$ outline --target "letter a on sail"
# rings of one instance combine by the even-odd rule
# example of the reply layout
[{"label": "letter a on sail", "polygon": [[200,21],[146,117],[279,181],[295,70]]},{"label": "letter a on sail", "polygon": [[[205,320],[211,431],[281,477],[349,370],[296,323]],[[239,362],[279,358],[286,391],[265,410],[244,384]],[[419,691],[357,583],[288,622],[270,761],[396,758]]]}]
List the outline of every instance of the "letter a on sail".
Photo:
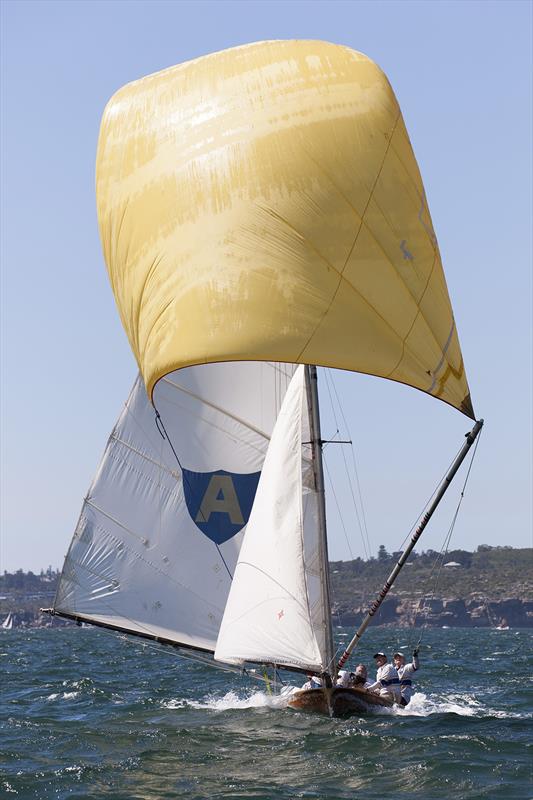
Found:
[{"label": "letter a on sail", "polygon": [[240,474],[219,470],[215,472],[194,472],[183,468],[183,485],[185,498],[189,514],[201,532],[219,546],[235,535],[246,525],[251,511],[259,479],[260,473]]}]

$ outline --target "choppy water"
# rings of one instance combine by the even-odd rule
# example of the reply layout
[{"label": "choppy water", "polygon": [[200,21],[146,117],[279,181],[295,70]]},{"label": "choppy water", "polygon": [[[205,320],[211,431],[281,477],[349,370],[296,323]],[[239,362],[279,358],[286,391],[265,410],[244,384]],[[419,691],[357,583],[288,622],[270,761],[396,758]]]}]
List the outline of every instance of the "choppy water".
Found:
[{"label": "choppy water", "polygon": [[[533,634],[527,631],[433,630],[424,635],[417,692],[408,709],[340,720],[308,715],[283,708],[283,702],[243,679],[180,659],[166,649],[124,640],[114,634],[88,628],[1,631],[0,640],[0,669],[2,673],[0,795],[22,798],[139,798],[351,798],[436,798],[520,800],[532,797],[531,695],[528,691]],[[376,648],[390,650],[413,644],[415,633],[380,629],[370,631],[358,657],[369,662]],[[342,643],[348,634],[336,631]]]}]

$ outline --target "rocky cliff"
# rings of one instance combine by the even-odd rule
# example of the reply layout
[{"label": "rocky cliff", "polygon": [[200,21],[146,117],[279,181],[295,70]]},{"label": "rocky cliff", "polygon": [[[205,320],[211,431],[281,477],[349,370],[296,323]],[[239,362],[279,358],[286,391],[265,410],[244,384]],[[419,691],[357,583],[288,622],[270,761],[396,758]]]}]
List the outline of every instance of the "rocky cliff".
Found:
[{"label": "rocky cliff", "polygon": [[[453,598],[442,599],[424,598],[418,600],[408,599],[390,594],[384,601],[374,620],[375,625],[393,625],[397,627],[423,626],[428,625],[434,627],[495,627],[506,624],[510,627],[533,627],[533,601],[511,598],[488,602],[481,598],[473,596],[467,599]],[[367,606],[348,608],[337,605],[334,610],[334,615],[339,624],[346,626],[357,626],[362,620],[367,611]]]},{"label": "rocky cliff", "polygon": [[[413,555],[404,568],[375,618],[375,624],[392,624],[396,626],[427,625],[433,626],[490,627],[505,625],[512,627],[533,627],[533,548],[519,549],[482,545],[473,553],[457,549],[442,555],[433,551]],[[389,554],[382,546],[378,558],[331,563],[333,605],[337,618],[347,625],[355,625],[361,620],[395,565],[399,554]]]}]

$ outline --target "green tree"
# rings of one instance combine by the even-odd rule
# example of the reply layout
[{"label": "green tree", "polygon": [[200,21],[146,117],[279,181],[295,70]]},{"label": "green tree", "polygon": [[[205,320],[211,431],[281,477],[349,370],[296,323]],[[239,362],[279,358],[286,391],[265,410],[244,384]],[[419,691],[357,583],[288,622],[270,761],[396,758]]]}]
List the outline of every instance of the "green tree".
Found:
[{"label": "green tree", "polygon": [[379,547],[378,556],[378,560],[384,562],[382,561],[386,561],[390,559],[390,555],[383,544],[382,543]]}]

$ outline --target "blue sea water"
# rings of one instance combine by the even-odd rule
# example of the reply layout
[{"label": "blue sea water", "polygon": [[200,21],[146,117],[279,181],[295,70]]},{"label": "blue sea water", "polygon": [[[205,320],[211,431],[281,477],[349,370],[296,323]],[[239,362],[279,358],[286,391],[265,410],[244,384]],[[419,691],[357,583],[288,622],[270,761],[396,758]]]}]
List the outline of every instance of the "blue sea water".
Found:
[{"label": "blue sea water", "polygon": [[[162,798],[276,798],[366,799],[389,798],[524,800],[532,797],[531,695],[528,686],[531,669],[532,632],[524,630],[438,629],[424,632],[416,693],[408,709],[342,719],[331,719],[288,710],[283,701],[249,679],[207,668],[176,656],[172,651],[92,628],[71,628],[3,631],[0,636],[1,704],[0,796],[19,798],[123,798],[127,800]],[[375,649],[411,648],[419,632],[376,628],[369,632],[355,661],[370,661]],[[350,632],[337,630],[338,643],[344,644]]]}]

